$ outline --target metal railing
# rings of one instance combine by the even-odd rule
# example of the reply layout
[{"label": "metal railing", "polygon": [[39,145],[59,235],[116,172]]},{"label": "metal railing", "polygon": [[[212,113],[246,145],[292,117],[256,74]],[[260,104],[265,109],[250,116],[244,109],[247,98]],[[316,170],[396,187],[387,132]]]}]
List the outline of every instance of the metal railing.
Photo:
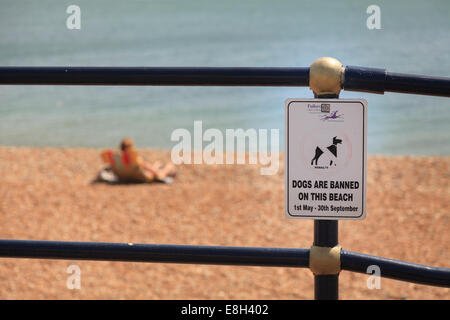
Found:
[{"label": "metal railing", "polygon": [[[310,86],[310,68],[249,68],[177,67],[0,67],[0,85],[56,85],[187,86]],[[88,260],[203,264],[308,268],[310,264],[310,249],[207,246],[117,243],[73,242],[23,240],[0,240],[0,257],[17,258]],[[382,94],[386,92],[393,92],[450,97],[450,78],[393,73],[380,69],[347,66],[340,71],[339,80],[339,87],[347,90]],[[444,287],[450,287],[450,269],[426,266],[357,253],[341,249],[340,254],[340,269],[365,274],[369,265],[378,265],[382,271],[381,276],[393,279],[421,284]],[[330,220],[314,220],[314,246],[331,247],[338,245],[338,221]],[[338,299],[338,275],[331,275],[315,275],[315,299]],[[328,94],[313,92],[317,98],[338,98],[338,93]]]},{"label": "metal railing", "polygon": [[[84,85],[157,86],[309,86],[309,67],[292,68],[246,67],[0,67],[0,85]],[[406,74],[388,72],[384,69],[346,66],[341,87],[346,90],[383,94],[385,92],[393,92],[450,97],[449,78]]]},{"label": "metal railing", "polygon": [[[2,240],[0,242],[0,257],[77,260],[136,262],[191,264],[220,265],[253,266],[303,268],[309,268],[309,249],[293,248],[247,247],[217,246],[177,245],[149,244],[121,243],[81,242],[42,241],[30,240]],[[445,287],[450,287],[450,270],[445,268],[432,267],[357,253],[341,249],[341,269],[366,274],[367,267],[376,264],[383,270],[382,276],[389,278],[421,284]]]}]

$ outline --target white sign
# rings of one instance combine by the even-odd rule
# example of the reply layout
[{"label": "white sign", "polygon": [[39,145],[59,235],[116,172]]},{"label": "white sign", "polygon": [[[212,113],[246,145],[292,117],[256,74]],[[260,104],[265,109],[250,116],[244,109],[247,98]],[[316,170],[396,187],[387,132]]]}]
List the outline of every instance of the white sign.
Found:
[{"label": "white sign", "polygon": [[332,99],[290,99],[285,102],[286,162],[285,170],[286,184],[286,217],[291,218],[320,219],[336,220],[341,219],[361,219],[365,218],[366,191],[367,102],[362,99],[354,100]]}]

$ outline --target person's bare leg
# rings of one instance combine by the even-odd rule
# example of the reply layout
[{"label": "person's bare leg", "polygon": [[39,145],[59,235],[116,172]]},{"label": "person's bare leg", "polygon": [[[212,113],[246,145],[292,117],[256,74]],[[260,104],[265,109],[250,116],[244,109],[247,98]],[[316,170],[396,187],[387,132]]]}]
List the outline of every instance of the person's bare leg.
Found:
[{"label": "person's bare leg", "polygon": [[167,174],[168,176],[172,176],[172,177],[176,175],[176,169],[175,165],[171,162],[167,163],[165,167],[168,173]]},{"label": "person's bare leg", "polygon": [[165,165],[165,167],[159,170],[158,170],[157,174],[158,178],[163,179],[169,176],[174,176],[176,171],[175,168],[175,166],[171,163],[169,163]]}]

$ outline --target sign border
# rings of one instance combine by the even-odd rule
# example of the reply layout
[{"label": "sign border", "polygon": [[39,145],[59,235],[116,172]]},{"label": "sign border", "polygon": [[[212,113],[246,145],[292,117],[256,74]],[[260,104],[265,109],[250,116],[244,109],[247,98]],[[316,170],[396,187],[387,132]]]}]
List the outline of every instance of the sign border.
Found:
[{"label": "sign border", "polygon": [[[365,218],[366,214],[366,190],[365,186],[366,182],[366,175],[367,141],[367,120],[366,116],[367,102],[365,99],[287,99],[285,102],[285,121],[286,125],[285,134],[286,148],[285,171],[285,184],[286,188],[285,195],[286,202],[285,203],[285,214],[288,218],[299,219],[328,220],[361,220]],[[346,103],[354,103],[361,104],[363,111],[363,146],[362,150],[363,154],[362,175],[362,190],[363,194],[362,199],[362,213],[358,216],[330,216],[304,215],[300,216],[296,215],[292,215],[289,211],[289,110],[290,104],[296,102],[306,103],[308,102],[315,103],[313,102]]]}]

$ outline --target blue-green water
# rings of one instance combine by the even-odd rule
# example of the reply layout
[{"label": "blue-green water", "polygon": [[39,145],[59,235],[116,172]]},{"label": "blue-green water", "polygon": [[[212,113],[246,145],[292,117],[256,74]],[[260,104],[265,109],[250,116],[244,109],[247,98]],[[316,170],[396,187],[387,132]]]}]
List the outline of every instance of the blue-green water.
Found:
[{"label": "blue-green water", "polygon": [[[42,0],[38,1],[0,0],[0,66],[293,66],[308,66],[319,56],[334,56],[344,64],[386,68],[390,71],[441,76],[450,76],[450,1],[268,1],[264,0],[246,1],[181,1]],[[309,88],[166,87],[1,86],[0,91],[0,145],[41,146],[81,146],[92,147],[115,146],[124,135],[134,138],[140,147],[171,148],[175,143],[170,141],[170,133],[177,128],[192,129],[194,120],[203,120],[203,128],[279,128],[281,140],[284,129],[284,101],[288,98],[313,97]],[[344,92],[342,98],[365,98],[369,103],[368,133],[369,153],[385,154],[450,155],[450,99],[389,93],[384,95]],[[81,9],[81,30],[67,30],[66,25],[66,7],[76,3]],[[370,30],[366,27],[367,7],[372,3],[381,7],[381,30]]]}]

